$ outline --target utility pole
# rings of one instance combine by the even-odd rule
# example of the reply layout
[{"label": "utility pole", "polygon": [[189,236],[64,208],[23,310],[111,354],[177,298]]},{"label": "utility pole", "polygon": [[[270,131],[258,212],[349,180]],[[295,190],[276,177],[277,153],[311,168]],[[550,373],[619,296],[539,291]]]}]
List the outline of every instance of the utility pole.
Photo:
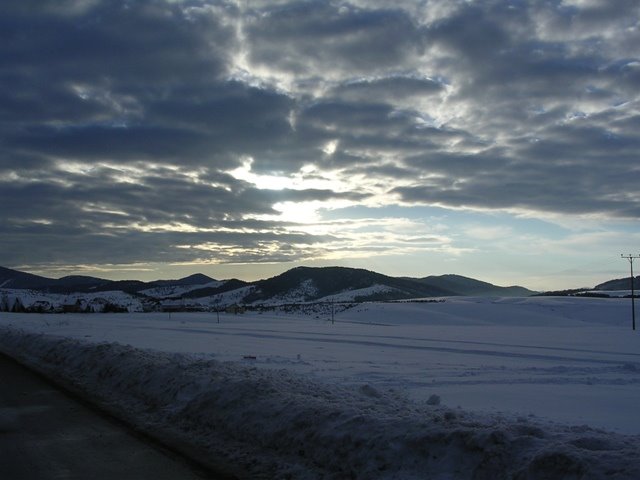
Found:
[{"label": "utility pole", "polygon": [[630,254],[626,255],[621,253],[621,258],[627,258],[630,264],[630,275],[631,289],[632,311],[632,329],[634,330],[636,329],[635,316],[635,297],[634,284],[633,263],[634,259],[640,258],[640,255],[636,255]]}]

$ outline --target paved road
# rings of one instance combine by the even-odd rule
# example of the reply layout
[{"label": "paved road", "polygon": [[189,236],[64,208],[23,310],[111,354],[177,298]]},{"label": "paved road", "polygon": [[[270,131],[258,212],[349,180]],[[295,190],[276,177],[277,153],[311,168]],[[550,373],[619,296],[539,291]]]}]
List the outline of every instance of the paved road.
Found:
[{"label": "paved road", "polygon": [[207,478],[214,478],[201,471],[197,471],[176,456],[157,446],[152,445],[128,431],[120,424],[102,415],[56,388],[43,379],[6,357],[0,354],[0,480],[60,480],[64,479],[103,480],[191,480]]}]

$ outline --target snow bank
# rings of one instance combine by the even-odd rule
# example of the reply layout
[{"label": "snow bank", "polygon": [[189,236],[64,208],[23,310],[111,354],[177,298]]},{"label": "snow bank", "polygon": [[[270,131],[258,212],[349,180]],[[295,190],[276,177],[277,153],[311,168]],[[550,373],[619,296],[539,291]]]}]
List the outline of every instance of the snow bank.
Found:
[{"label": "snow bank", "polygon": [[490,415],[479,416],[436,405],[411,402],[397,392],[367,384],[352,388],[316,383],[289,371],[256,369],[251,364],[220,362],[197,356],[138,349],[115,343],[91,343],[87,341],[25,332],[15,327],[0,327],[0,349],[9,354],[84,393],[146,431],[183,445],[187,442],[203,459],[215,462],[227,461],[233,473],[245,478],[411,479],[418,478],[447,479],[555,479],[640,478],[640,449],[638,437],[617,435],[588,428],[537,424],[524,417],[512,420]]}]

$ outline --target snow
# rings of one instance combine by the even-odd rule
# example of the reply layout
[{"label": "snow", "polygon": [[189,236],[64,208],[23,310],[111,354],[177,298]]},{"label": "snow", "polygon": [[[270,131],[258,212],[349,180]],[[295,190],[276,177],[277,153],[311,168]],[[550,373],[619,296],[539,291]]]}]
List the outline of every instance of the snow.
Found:
[{"label": "snow", "polygon": [[140,291],[143,294],[155,298],[160,298],[179,297],[189,292],[200,289],[207,288],[214,288],[219,287],[225,283],[223,282],[215,280],[204,284],[190,285],[170,285],[152,288]]},{"label": "snow", "polygon": [[375,294],[391,292],[397,289],[385,285],[376,284],[369,287],[357,289],[348,290],[337,294],[326,296],[316,301],[319,302],[348,302],[353,301],[359,298],[366,298]]},{"label": "snow", "polygon": [[256,301],[255,304],[275,305],[304,302],[307,298],[315,296],[318,291],[317,287],[312,279],[308,279],[301,282],[299,286],[291,289],[282,295],[276,295],[265,302],[263,301]]},{"label": "snow", "polygon": [[630,297],[632,294],[631,290],[590,290],[583,293],[591,294],[602,295],[607,295],[611,297],[626,297],[624,296]]},{"label": "snow", "polygon": [[[176,301],[175,299],[173,302],[187,306],[201,307],[214,310],[235,304],[241,303],[245,297],[256,289],[253,285],[246,286],[209,296],[194,298],[187,298]],[[164,301],[160,302],[164,305],[171,305],[170,301]]]},{"label": "snow", "polygon": [[459,478],[640,478],[640,416],[636,412],[640,399],[640,336],[630,328],[630,301],[623,299],[534,297],[530,298],[448,298],[443,302],[364,303],[336,313],[334,324],[325,310],[309,315],[279,311],[238,315],[202,313],[70,314],[65,315],[0,313],[0,349],[79,390],[153,434],[202,449],[207,459],[224,459],[234,473],[246,478],[360,478],[364,479]]},{"label": "snow", "polygon": [[94,311],[101,311],[104,301],[124,308],[130,312],[140,312],[144,309],[142,303],[139,297],[120,291],[105,291],[89,293],[77,293],[65,294],[45,293],[36,290],[16,289],[0,289],[0,298],[6,299],[11,307],[17,299],[24,307],[28,308],[39,302],[43,304],[47,304],[54,308],[60,308],[64,305],[73,305],[78,302],[83,307],[89,306]]}]

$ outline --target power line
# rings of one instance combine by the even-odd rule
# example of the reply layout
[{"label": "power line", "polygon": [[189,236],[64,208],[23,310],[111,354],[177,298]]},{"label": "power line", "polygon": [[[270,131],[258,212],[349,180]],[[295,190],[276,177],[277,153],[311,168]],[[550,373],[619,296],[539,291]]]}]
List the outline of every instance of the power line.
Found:
[{"label": "power line", "polygon": [[634,259],[640,258],[640,255],[626,254],[621,254],[621,258],[627,258],[630,264],[630,275],[631,289],[632,311],[632,329],[634,330],[636,329],[635,316],[635,301],[634,282],[633,267],[633,263]]}]

